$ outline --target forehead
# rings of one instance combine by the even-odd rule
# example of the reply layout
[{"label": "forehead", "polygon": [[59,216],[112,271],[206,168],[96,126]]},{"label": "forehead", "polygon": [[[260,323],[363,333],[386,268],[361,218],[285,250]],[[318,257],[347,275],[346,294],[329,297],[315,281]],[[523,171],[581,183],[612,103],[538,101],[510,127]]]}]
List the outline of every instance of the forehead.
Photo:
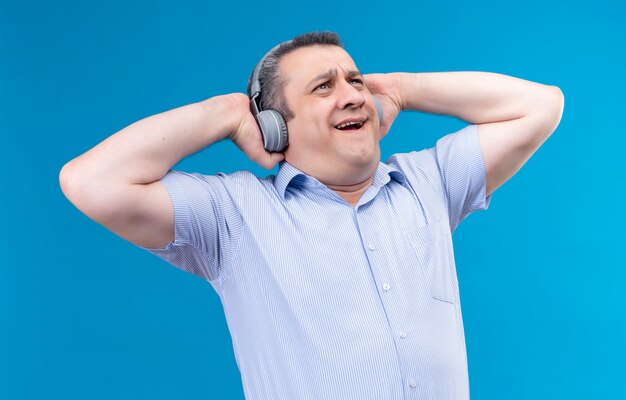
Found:
[{"label": "forehead", "polygon": [[351,71],[358,70],[350,55],[342,47],[331,45],[316,45],[297,49],[289,53],[282,58],[279,67],[281,76],[287,85],[304,85],[308,84],[310,80],[321,74],[335,69],[340,76]]}]

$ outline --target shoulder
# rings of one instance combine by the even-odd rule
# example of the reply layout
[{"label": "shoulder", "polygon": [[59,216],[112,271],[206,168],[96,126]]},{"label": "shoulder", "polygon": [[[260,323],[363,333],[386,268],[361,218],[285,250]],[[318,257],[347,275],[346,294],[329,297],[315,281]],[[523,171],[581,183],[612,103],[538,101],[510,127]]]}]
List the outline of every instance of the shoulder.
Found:
[{"label": "shoulder", "polygon": [[397,153],[388,158],[385,163],[391,167],[403,173],[407,181],[411,183],[418,181],[428,181],[439,177],[439,173],[433,152],[429,149],[425,149],[420,151],[414,151],[406,153]]},{"label": "shoulder", "polygon": [[211,208],[215,211],[226,211],[230,214],[238,214],[245,215],[251,212],[256,212],[260,209],[271,209],[279,206],[283,199],[276,187],[274,175],[261,178],[248,171],[239,171],[231,173],[220,173],[209,175],[179,171],[172,171],[164,178],[163,182],[167,188],[174,203],[185,203],[196,209],[204,209]]},{"label": "shoulder", "polygon": [[398,169],[407,175],[407,179],[414,177],[426,178],[427,177],[439,177],[446,165],[451,162],[455,162],[463,163],[465,158],[473,158],[481,153],[480,145],[476,125],[469,125],[455,132],[442,137],[437,141],[435,146],[418,151],[394,154],[386,161],[387,164]]},{"label": "shoulder", "polygon": [[176,187],[180,189],[190,189],[194,188],[208,190],[222,190],[233,194],[240,191],[244,188],[248,191],[257,189],[260,190],[271,190],[274,177],[270,176],[264,178],[260,178],[248,171],[239,171],[227,174],[222,172],[210,175],[203,174],[195,172],[188,172],[176,170],[171,170],[161,181],[168,187]]}]

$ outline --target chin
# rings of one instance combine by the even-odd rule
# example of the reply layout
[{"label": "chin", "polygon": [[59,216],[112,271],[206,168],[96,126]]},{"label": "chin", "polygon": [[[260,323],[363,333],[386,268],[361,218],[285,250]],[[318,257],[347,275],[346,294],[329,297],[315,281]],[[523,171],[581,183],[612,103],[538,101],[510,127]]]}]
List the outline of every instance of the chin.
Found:
[{"label": "chin", "polygon": [[357,156],[353,155],[345,158],[345,171],[351,171],[349,175],[356,176],[362,176],[368,178],[375,173],[376,169],[378,166],[380,159],[380,153],[378,151],[367,154],[361,154]]},{"label": "chin", "polygon": [[362,167],[366,167],[372,165],[372,164],[377,165],[380,160],[380,148],[377,144],[374,148],[368,146],[358,149],[352,149],[356,151],[346,152],[344,160],[349,160],[348,162],[351,164],[358,165]]}]

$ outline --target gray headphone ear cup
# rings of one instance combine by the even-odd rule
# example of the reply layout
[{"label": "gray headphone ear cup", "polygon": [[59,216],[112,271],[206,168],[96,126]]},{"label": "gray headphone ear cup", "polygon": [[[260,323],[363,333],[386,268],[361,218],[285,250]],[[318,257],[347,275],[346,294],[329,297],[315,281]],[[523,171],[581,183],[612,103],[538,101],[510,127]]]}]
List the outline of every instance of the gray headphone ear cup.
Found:
[{"label": "gray headphone ear cup", "polygon": [[375,96],[374,97],[373,95],[375,104],[378,114],[379,118],[379,122],[382,122],[383,114],[382,105],[379,99]]},{"label": "gray headphone ear cup", "polygon": [[257,116],[257,120],[263,137],[264,147],[267,151],[274,152],[278,152],[282,150],[286,147],[288,139],[287,126],[285,121],[281,114],[274,110],[263,110]]}]

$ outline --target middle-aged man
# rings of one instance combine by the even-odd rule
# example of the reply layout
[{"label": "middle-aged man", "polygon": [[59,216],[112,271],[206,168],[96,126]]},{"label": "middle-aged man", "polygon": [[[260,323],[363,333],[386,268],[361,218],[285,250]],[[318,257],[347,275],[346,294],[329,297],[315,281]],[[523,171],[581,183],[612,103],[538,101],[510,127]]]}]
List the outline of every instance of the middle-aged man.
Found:
[{"label": "middle-aged man", "polygon": [[[469,390],[464,335],[450,232],[472,211],[486,208],[491,194],[526,162],[557,126],[564,107],[560,89],[497,74],[477,72],[362,74],[334,33],[308,33],[283,44],[266,55],[250,82],[254,104],[246,95],[237,93],[218,96],[146,118],[125,128],[66,165],[59,176],[64,193],[84,213],[122,237],[209,281],[222,300],[247,399],[469,399]],[[456,116],[470,123],[466,128],[440,139],[432,149],[395,155],[381,164],[379,142],[402,109]],[[250,158],[267,169],[281,162],[277,175],[259,179],[248,172],[210,176],[169,171],[181,159],[227,137]],[[289,146],[278,152],[266,151],[255,115],[260,110],[274,109],[286,119]],[[380,122],[374,94],[383,106]]]}]

